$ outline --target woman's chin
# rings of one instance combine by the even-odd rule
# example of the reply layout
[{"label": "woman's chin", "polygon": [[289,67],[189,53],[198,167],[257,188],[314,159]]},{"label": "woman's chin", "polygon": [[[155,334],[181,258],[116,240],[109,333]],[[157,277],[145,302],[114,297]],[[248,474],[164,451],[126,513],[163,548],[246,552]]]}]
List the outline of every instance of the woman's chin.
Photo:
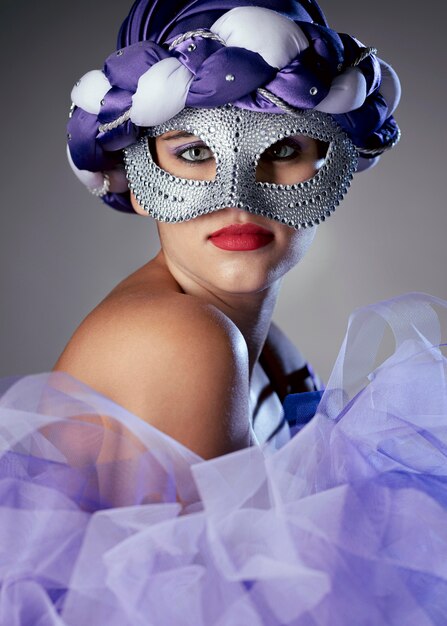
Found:
[{"label": "woman's chin", "polygon": [[252,269],[248,272],[243,272],[237,271],[218,273],[213,276],[212,279],[214,290],[230,294],[239,295],[247,295],[261,292],[272,287],[276,283],[280,280],[281,276],[272,276],[272,274],[267,272],[262,272]]}]

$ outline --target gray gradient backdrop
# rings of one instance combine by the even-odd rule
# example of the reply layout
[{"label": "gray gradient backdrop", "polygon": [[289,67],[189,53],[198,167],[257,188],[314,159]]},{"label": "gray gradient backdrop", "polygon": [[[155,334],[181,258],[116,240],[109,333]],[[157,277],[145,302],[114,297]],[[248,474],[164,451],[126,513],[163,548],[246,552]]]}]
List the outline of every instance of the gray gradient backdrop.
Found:
[{"label": "gray gradient backdrop", "polygon": [[[104,59],[115,47],[115,37],[119,24],[131,5],[131,0],[41,0],[0,0],[0,20],[2,51],[2,119],[0,243],[1,264],[0,349],[0,376],[50,370],[76,326],[116,283],[151,257],[158,250],[155,225],[143,217],[119,214],[87,194],[71,173],[65,158],[65,129],[71,86],[86,71],[101,66]],[[409,291],[423,291],[447,299],[447,247],[445,243],[447,220],[443,190],[445,183],[445,127],[441,112],[446,101],[446,84],[442,67],[445,56],[439,0],[426,0],[423,13],[416,11],[404,0],[366,2],[351,0],[321,0],[332,27],[357,36],[363,43],[377,47],[381,56],[395,67],[402,80],[403,99],[396,115],[404,134],[399,147],[383,157],[377,168],[357,176],[347,198],[331,219],[320,227],[313,247],[303,262],[285,278],[275,317],[326,379],[341,343],[350,312],[356,307]]]}]

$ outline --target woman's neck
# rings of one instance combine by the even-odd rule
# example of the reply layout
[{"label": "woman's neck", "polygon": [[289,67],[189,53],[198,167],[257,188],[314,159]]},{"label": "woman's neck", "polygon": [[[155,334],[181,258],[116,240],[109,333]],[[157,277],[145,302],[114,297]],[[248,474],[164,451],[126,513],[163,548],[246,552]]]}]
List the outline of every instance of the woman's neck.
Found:
[{"label": "woman's neck", "polygon": [[250,293],[237,293],[221,291],[208,285],[202,285],[173,265],[161,251],[153,261],[167,269],[175,282],[183,293],[197,297],[219,309],[234,323],[241,333],[246,343],[248,352],[250,377],[264,345],[269,329],[280,286],[279,280],[263,290]]},{"label": "woman's neck", "polygon": [[219,297],[218,302],[211,302],[220,309],[237,327],[243,336],[247,345],[249,361],[249,372],[251,377],[253,369],[259,358],[270,328],[271,321],[279,290],[279,284],[276,283],[260,292],[249,294],[225,294],[225,297]]}]

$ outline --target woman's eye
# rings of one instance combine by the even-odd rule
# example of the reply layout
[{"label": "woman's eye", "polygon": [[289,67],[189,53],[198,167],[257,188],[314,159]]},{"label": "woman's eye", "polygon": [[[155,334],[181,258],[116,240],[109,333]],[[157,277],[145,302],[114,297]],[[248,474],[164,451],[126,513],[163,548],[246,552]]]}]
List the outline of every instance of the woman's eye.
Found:
[{"label": "woman's eye", "polygon": [[263,156],[269,160],[273,160],[288,159],[294,158],[300,154],[300,151],[297,146],[293,146],[285,143],[279,143],[274,145],[264,152]]},{"label": "woman's eye", "polygon": [[213,158],[213,154],[211,150],[207,147],[203,146],[195,146],[197,147],[192,147],[180,153],[179,156],[186,161],[195,162],[205,161],[211,158]]}]

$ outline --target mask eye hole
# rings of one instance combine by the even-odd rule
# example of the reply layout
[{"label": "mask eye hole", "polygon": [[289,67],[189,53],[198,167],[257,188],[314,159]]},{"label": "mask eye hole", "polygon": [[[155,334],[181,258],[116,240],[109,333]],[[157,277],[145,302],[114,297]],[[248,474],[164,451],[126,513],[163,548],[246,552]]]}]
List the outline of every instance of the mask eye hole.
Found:
[{"label": "mask eye hole", "polygon": [[213,152],[201,138],[184,131],[170,131],[154,138],[148,138],[150,152],[155,163],[163,170],[177,177],[192,180],[211,181],[215,179],[216,173],[216,160]]},{"label": "mask eye hole", "polygon": [[257,165],[256,174],[256,181],[258,182],[288,185],[306,181],[314,177],[325,162],[329,144],[305,135],[295,135],[283,139],[271,145],[262,153]]}]

